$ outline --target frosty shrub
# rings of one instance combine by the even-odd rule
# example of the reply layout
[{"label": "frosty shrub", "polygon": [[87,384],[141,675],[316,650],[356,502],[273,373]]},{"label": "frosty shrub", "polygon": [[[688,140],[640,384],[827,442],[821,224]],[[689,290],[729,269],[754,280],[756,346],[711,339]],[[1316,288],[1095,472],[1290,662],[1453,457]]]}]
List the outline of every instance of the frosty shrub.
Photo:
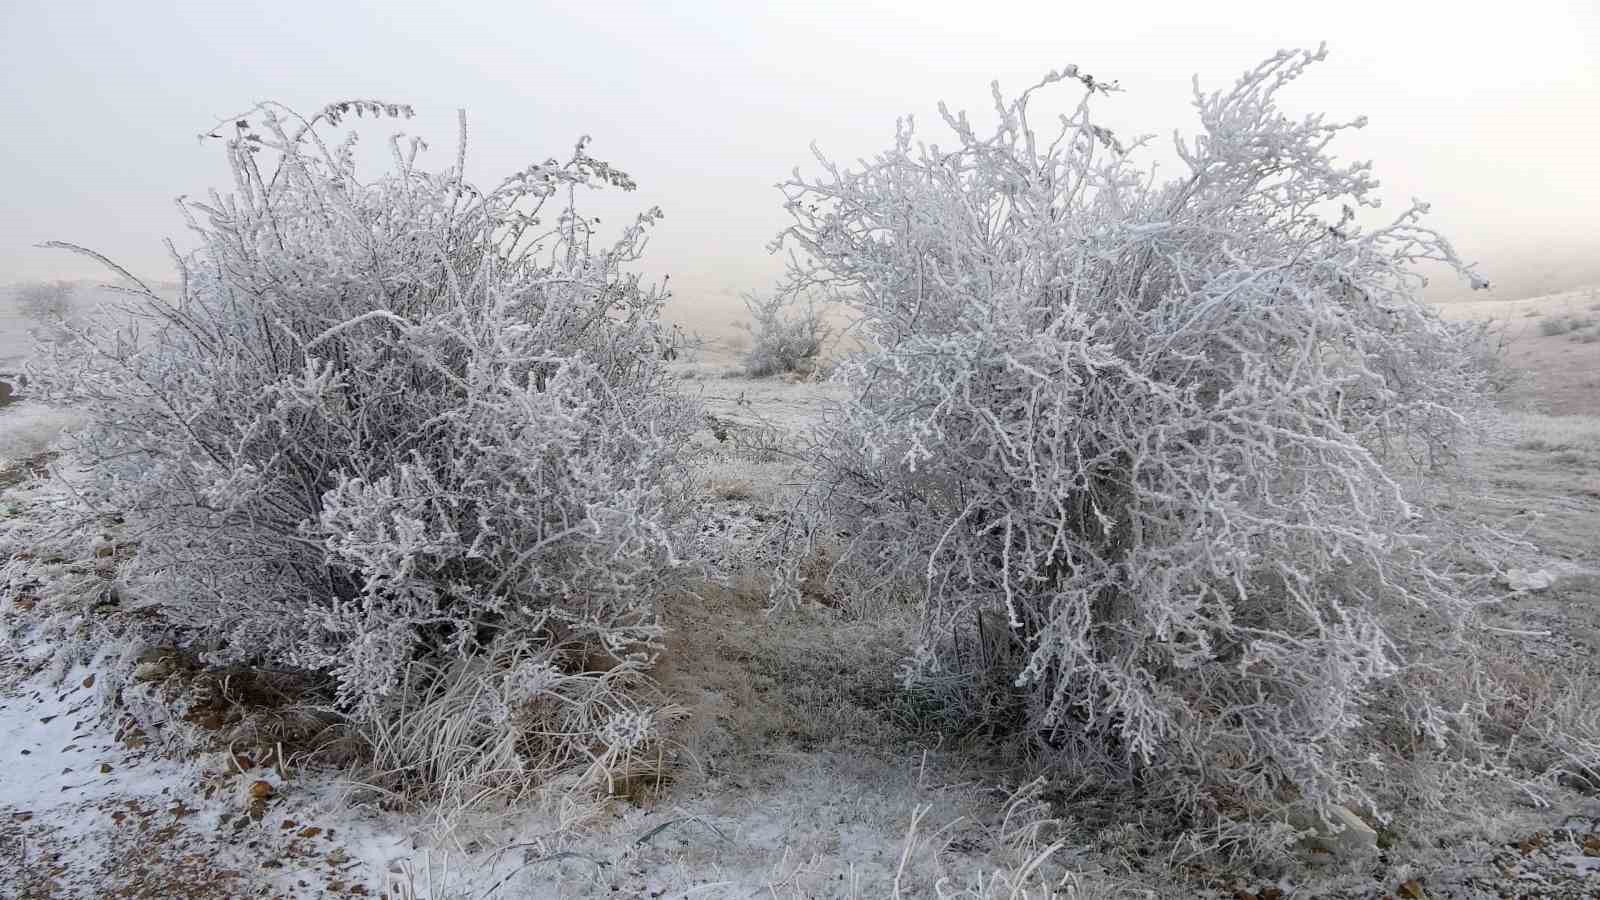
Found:
[{"label": "frosty shrub", "polygon": [[70,281],[28,283],[17,291],[16,300],[19,311],[35,324],[30,333],[40,339],[48,341],[61,341],[67,339],[70,333],[69,324],[74,317],[73,301],[75,290]]},{"label": "frosty shrub", "polygon": [[1446,327],[1454,329],[1468,359],[1481,373],[1488,396],[1496,398],[1503,397],[1527,380],[1527,373],[1511,364],[1505,355],[1510,335],[1505,321],[1487,320],[1446,322]]},{"label": "frosty shrub", "polygon": [[[639,671],[651,661],[659,632],[654,600],[684,569],[675,549],[682,449],[698,415],[673,391],[658,353],[663,294],[627,272],[661,213],[652,208],[602,244],[575,200],[580,189],[634,187],[628,175],[589,155],[584,138],[566,160],[533,164],[485,192],[463,181],[465,119],[454,167],[433,173],[417,165],[422,141],[391,138],[393,171],[366,181],[358,174],[355,131],[330,136],[351,113],[409,117],[406,107],[357,100],[329,106],[308,119],[268,103],[225,125],[233,193],[181,204],[199,248],[176,259],[182,286],[170,299],[139,285],[123,317],[103,316],[83,328],[78,346],[37,367],[36,378],[45,395],[89,414],[73,448],[92,474],[78,489],[90,510],[125,516],[121,540],[138,547],[123,574],[139,604],[154,610],[211,663],[271,664],[330,673],[337,684],[336,707],[359,722],[403,705],[395,696],[429,689],[407,681],[447,671],[490,646],[538,645],[546,663],[572,671]],[[47,524],[64,532],[103,525],[68,509]],[[566,736],[590,752],[602,733]]]},{"label": "frosty shrub", "polygon": [[51,283],[42,282],[25,285],[17,293],[17,301],[20,309],[25,316],[41,324],[51,323],[68,317],[71,313],[73,288],[71,283],[62,281]]},{"label": "frosty shrub", "polygon": [[[816,154],[820,175],[783,184],[793,222],[775,245],[795,252],[782,291],[813,290],[857,316],[865,349],[840,365],[852,397],[818,432],[818,484],[808,533],[841,535],[836,577],[867,591],[920,590],[924,637],[906,677],[913,685],[947,685],[975,667],[1002,665],[1017,692],[1012,727],[1039,752],[1102,784],[1137,787],[1203,823],[1295,807],[1324,812],[1336,802],[1381,812],[1361,774],[1381,721],[1440,746],[1473,744],[1473,698],[1442,700],[1411,679],[1413,646],[1458,647],[1477,581],[1438,558],[1426,535],[1437,524],[1415,474],[1451,463],[1484,391],[1485,370],[1465,351],[1466,331],[1449,328],[1416,299],[1415,263],[1438,261],[1480,284],[1443,238],[1421,224],[1421,202],[1369,227],[1356,220],[1378,206],[1368,164],[1336,164],[1327,146],[1349,123],[1289,118],[1275,106],[1278,91],[1322,57],[1322,51],[1276,54],[1224,91],[1195,94],[1199,135],[1175,140],[1183,171],[1166,180],[1090,117],[1091,102],[1115,88],[1069,66],[1010,100],[993,89],[998,126],[989,132],[940,106],[953,143],[925,145],[904,119],[890,148],[852,170]],[[1078,86],[1084,96],[1043,134],[1028,119],[1036,93]]]},{"label": "frosty shrub", "polygon": [[739,326],[751,334],[751,345],[744,354],[745,373],[753,378],[794,372],[811,374],[815,369],[833,330],[816,303],[778,293],[766,296],[750,295],[743,299],[751,314],[751,321]]}]

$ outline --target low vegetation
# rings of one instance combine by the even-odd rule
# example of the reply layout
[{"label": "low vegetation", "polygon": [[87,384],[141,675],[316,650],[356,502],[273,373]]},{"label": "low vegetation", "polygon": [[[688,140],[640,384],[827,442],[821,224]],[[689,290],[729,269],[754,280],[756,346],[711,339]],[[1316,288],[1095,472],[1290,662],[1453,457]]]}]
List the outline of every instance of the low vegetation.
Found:
[{"label": "low vegetation", "polygon": [[1540,333],[1545,336],[1556,336],[1584,330],[1595,325],[1597,320],[1593,318],[1574,316],[1555,315],[1542,319],[1539,325]]},{"label": "low vegetation", "polygon": [[[1356,211],[1377,206],[1367,166],[1337,163],[1327,147],[1340,132],[1363,124],[1286,116],[1277,95],[1323,56],[1320,52],[1281,53],[1249,71],[1230,89],[1195,95],[1201,136],[1178,145],[1184,171],[1163,182],[1090,113],[1116,87],[1069,66],[1009,100],[996,91],[992,129],[942,109],[951,140],[935,148],[902,120],[890,147],[852,170],[819,158],[820,174],[783,184],[793,223],[779,241],[795,258],[784,292],[815,292],[856,317],[867,348],[840,365],[852,395],[817,437],[810,519],[792,526],[792,560],[836,544],[832,580],[844,593],[899,592],[920,598],[922,632],[904,680],[1068,781],[1172,826],[1166,837],[1194,848],[1256,855],[1293,842],[1283,824],[1357,808],[1380,824],[1415,809],[1448,807],[1460,786],[1398,787],[1424,767],[1486,766],[1498,751],[1482,730],[1496,700],[1473,674],[1479,658],[1475,613],[1511,538],[1443,516],[1428,480],[1448,475],[1475,439],[1493,379],[1478,333],[1443,323],[1417,300],[1417,263],[1443,262],[1476,286],[1486,285],[1424,221],[1421,202],[1370,227]],[[1082,91],[1054,132],[1038,132],[1029,107],[1046,90]],[[793,560],[779,575],[791,597],[802,580]]]},{"label": "low vegetation", "polygon": [[817,303],[778,293],[765,296],[751,295],[743,299],[751,315],[750,321],[738,324],[750,337],[750,345],[743,355],[743,374],[757,378],[794,373],[815,375],[834,331]]},{"label": "low vegetation", "polygon": [[673,389],[661,356],[663,294],[628,273],[660,211],[644,212],[605,247],[573,200],[577,188],[633,188],[631,178],[576,144],[568,158],[534,164],[487,190],[464,181],[465,121],[455,167],[432,172],[418,165],[420,141],[392,141],[397,170],[369,181],[356,168],[353,133],[333,135],[350,115],[409,116],[404,106],[352,100],[304,117],[269,103],[230,120],[223,146],[237,192],[185,207],[201,249],[176,259],[182,288],[169,299],[88,249],[130,284],[126,307],[68,328],[67,339],[47,341],[29,390],[87,418],[72,436],[75,503],[48,507],[4,536],[15,555],[0,571],[11,590],[34,584],[62,615],[108,599],[102,586],[81,597],[52,561],[92,558],[101,544],[138,548],[119,570],[116,601],[151,618],[124,639],[168,642],[211,665],[280,668],[328,675],[327,708],[371,737],[384,781],[482,798],[576,769],[576,786],[602,790],[660,739],[661,712],[633,690],[661,646],[656,601],[693,567],[682,540],[684,450],[699,413]]}]

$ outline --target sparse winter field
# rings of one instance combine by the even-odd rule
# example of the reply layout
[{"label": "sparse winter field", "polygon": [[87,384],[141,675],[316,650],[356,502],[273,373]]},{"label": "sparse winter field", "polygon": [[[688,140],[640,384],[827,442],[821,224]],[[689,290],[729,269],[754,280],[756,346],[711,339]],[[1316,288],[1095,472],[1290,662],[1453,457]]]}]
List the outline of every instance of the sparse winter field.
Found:
[{"label": "sparse winter field", "polygon": [[[146,650],[127,681],[114,674],[131,663],[46,644],[37,627],[48,612],[25,595],[3,597],[3,705],[0,709],[0,895],[23,898],[160,897],[387,897],[391,898],[722,897],[818,898],[955,897],[1600,897],[1600,798],[1555,787],[1543,798],[1490,792],[1436,820],[1404,822],[1376,834],[1377,854],[1346,853],[1339,841],[1305,844],[1298,866],[1201,871],[1182,858],[1151,858],[1117,809],[1087,808],[1054,790],[1031,789],[978,739],[939,728],[895,688],[914,611],[810,592],[796,611],[767,612],[762,534],[790,500],[797,467],[786,453],[838,391],[825,383],[727,377],[738,355],[718,344],[675,368],[714,419],[699,436],[700,533],[722,576],[670,601],[667,649],[656,673],[678,715],[660,765],[600,803],[575,803],[552,791],[500,813],[417,816],[342,778],[311,752],[315,722],[302,722],[261,683],[198,672],[170,651]],[[1596,294],[1581,292],[1536,300],[1450,306],[1446,316],[1507,318],[1508,357],[1533,379],[1508,397],[1495,443],[1475,451],[1482,479],[1463,488],[1456,506],[1465,517],[1538,512],[1530,538],[1538,553],[1514,566],[1529,578],[1490,611],[1506,665],[1527,669],[1526,708],[1505,711],[1514,720],[1552,704],[1600,739],[1600,685],[1592,679],[1600,647],[1600,343]],[[22,516],[50,495],[49,467],[72,469],[72,456],[45,453],[66,414],[24,401],[0,413],[0,516]],[[110,543],[85,577],[112,580],[126,549]],[[1577,679],[1578,692],[1556,690],[1551,673]],[[201,754],[170,752],[197,742],[215,748]]]}]

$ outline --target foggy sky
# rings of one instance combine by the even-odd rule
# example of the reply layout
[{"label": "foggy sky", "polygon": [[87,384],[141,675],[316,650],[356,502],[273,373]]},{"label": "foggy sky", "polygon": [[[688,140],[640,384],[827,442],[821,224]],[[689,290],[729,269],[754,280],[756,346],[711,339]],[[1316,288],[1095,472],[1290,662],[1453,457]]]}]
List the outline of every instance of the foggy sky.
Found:
[{"label": "foggy sky", "polygon": [[1097,105],[1097,120],[1127,134],[1194,130],[1189,76],[1217,89],[1275,50],[1328,43],[1331,57],[1281,95],[1287,112],[1370,117],[1370,126],[1334,145],[1341,159],[1373,159],[1390,207],[1416,196],[1433,202],[1432,222],[1500,283],[1600,274],[1600,7],[1590,0],[1476,4],[1390,0],[1144,3],[854,2],[621,2],[409,4],[336,1],[261,3],[9,1],[1,5],[0,194],[0,281],[102,275],[88,261],[30,246],[48,238],[85,243],[150,279],[172,277],[161,238],[183,239],[172,198],[228,184],[219,145],[198,142],[195,135],[260,100],[278,100],[307,113],[337,99],[368,98],[413,104],[417,119],[362,128],[369,148],[399,129],[429,138],[433,168],[453,163],[456,107],[466,107],[471,125],[469,178],[492,182],[529,162],[566,153],[578,134],[593,135],[592,153],[632,173],[641,189],[598,207],[619,213],[659,204],[667,214],[650,247],[647,272],[671,275],[677,302],[738,311],[737,293],[769,284],[779,265],[765,247],[786,221],[775,184],[797,165],[812,173],[810,142],[839,162],[874,153],[890,144],[896,116],[913,113],[925,137],[948,142],[934,109],[940,99],[986,123],[991,79],[1013,93],[1067,62],[1125,89]]}]

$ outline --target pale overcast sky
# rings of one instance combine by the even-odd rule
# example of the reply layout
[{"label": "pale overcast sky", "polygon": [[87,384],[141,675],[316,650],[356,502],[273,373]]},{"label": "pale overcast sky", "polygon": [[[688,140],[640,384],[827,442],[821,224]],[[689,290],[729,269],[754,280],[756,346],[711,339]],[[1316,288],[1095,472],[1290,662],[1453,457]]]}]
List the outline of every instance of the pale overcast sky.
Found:
[{"label": "pale overcast sky", "polygon": [[[1371,126],[1336,146],[1344,158],[1372,159],[1394,203],[1416,195],[1434,203],[1434,219],[1492,279],[1600,267],[1600,8],[1596,0],[1520,0],[1514,3],[1405,0],[1145,2],[787,2],[380,3],[345,0],[264,3],[7,0],[0,7],[1,58],[0,281],[97,275],[83,260],[30,246],[47,238],[82,242],[155,279],[171,276],[160,238],[182,235],[171,198],[226,184],[219,149],[194,139],[200,130],[265,98],[310,111],[331,100],[359,97],[411,103],[420,114],[403,128],[431,139],[436,167],[452,162],[455,108],[466,107],[472,126],[471,177],[489,181],[533,160],[564,153],[579,133],[594,135],[593,153],[631,172],[642,187],[614,210],[660,204],[668,214],[651,247],[649,271],[671,274],[679,301],[737,308],[736,293],[768,284],[777,266],[764,247],[785,222],[775,184],[795,166],[809,167],[811,141],[840,161],[871,154],[889,144],[896,115],[913,112],[927,135],[935,136],[937,100],[984,115],[992,78],[1014,91],[1069,62],[1126,90],[1098,105],[1100,120],[1133,133],[1192,129],[1189,78],[1219,88],[1275,49],[1329,43],[1330,57],[1282,96],[1289,112],[1371,117]],[[375,145],[397,126],[387,122],[364,135]]]}]

